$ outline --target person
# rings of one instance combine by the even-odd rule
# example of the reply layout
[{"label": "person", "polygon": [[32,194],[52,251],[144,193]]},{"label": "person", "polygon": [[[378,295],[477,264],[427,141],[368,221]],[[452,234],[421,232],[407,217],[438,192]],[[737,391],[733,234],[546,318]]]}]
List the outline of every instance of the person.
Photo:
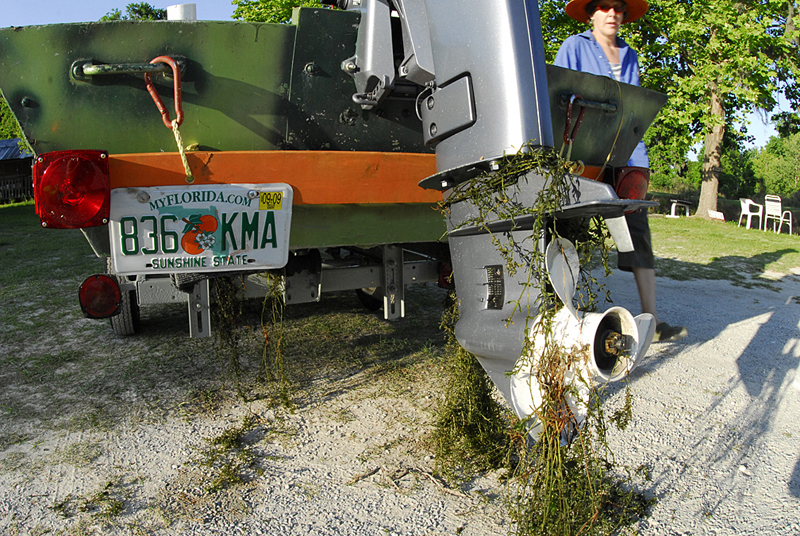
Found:
[{"label": "person", "polygon": [[[621,24],[634,21],[644,15],[648,8],[646,0],[570,0],[566,7],[566,14],[577,21],[591,24],[592,29],[566,39],[559,50],[554,63],[558,66],[602,76],[607,76],[628,84],[639,86],[639,68],[638,55],[617,35]],[[650,229],[646,208],[625,215],[634,245],[634,252],[618,253],[618,268],[633,273],[639,295],[642,311],[653,315],[656,323],[654,341],[674,341],[682,339],[689,334],[684,326],[672,326],[660,320],[656,312],[656,281]],[[649,161],[644,143],[640,142],[634,150],[628,165],[649,168]]]}]

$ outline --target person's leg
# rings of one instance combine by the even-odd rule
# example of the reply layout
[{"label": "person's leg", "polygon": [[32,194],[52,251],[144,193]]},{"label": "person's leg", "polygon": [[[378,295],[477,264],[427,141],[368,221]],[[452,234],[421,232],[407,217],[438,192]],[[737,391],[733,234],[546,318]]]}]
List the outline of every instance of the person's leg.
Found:
[{"label": "person's leg", "polygon": [[639,295],[642,312],[652,314],[656,323],[656,332],[653,341],[674,341],[679,340],[687,336],[688,332],[684,326],[672,326],[658,319],[656,304],[656,281],[650,231],[647,214],[644,210],[625,215],[626,217],[634,246],[634,252],[619,253],[618,258],[618,265],[620,269],[633,272]]},{"label": "person's leg", "polygon": [[648,268],[633,267],[632,269],[636,283],[640,299],[641,308],[643,313],[651,313],[654,317],[657,324],[658,322],[658,317],[656,313],[656,302],[655,291],[656,287],[655,270]]},{"label": "person's leg", "polygon": [[655,270],[650,268],[645,268],[633,267],[632,269],[638,290],[642,312],[651,314],[654,316],[656,324],[656,332],[654,336],[654,342],[675,341],[685,338],[688,334],[688,330],[682,326],[672,326],[664,322],[660,322],[656,313],[656,290]]}]

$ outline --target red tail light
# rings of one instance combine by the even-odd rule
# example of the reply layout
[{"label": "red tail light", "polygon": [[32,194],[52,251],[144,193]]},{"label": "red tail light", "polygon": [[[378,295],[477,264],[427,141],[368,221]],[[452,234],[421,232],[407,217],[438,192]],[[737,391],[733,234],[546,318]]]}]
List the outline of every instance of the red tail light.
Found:
[{"label": "red tail light", "polygon": [[37,158],[33,168],[34,190],[36,209],[44,227],[55,228],[82,228],[102,225],[108,223],[110,200],[110,187],[108,157],[107,152],[94,150],[79,150],[44,153]]},{"label": "red tail light", "polygon": [[104,274],[99,274],[88,277],[81,285],[79,291],[79,302],[84,313],[87,317],[94,318],[106,318],[115,315],[118,311],[121,301],[121,292],[118,283],[114,277]]},{"label": "red tail light", "polygon": [[642,167],[624,167],[618,169],[617,179],[615,182],[615,190],[619,198],[624,199],[628,199],[641,200],[645,199],[649,184],[650,169]]}]

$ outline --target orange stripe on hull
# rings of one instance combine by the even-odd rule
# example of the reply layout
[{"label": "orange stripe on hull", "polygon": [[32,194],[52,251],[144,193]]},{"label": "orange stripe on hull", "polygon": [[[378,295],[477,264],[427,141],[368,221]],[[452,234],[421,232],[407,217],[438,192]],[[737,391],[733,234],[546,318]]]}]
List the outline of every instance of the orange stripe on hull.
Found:
[{"label": "orange stripe on hull", "polygon": [[[188,161],[195,179],[194,185],[249,183],[287,183],[293,187],[293,205],[336,204],[435,203],[442,200],[441,192],[423,189],[417,185],[419,181],[436,173],[435,156],[426,154],[335,151],[229,151],[223,152],[187,152]],[[109,156],[111,188],[187,185],[180,156],[176,153],[143,153]]]},{"label": "orange stripe on hull", "polygon": [[586,165],[583,172],[580,176],[593,180],[602,181],[602,177],[601,173],[603,172],[604,168],[600,166],[594,166]]}]

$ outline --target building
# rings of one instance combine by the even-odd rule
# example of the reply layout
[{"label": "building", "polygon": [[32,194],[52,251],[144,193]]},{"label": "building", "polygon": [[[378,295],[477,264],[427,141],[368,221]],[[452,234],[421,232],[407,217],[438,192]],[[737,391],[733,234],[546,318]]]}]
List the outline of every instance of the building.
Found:
[{"label": "building", "polygon": [[31,155],[21,150],[19,144],[19,139],[0,140],[0,204],[21,201],[33,198],[32,173],[31,174],[32,159]]}]

